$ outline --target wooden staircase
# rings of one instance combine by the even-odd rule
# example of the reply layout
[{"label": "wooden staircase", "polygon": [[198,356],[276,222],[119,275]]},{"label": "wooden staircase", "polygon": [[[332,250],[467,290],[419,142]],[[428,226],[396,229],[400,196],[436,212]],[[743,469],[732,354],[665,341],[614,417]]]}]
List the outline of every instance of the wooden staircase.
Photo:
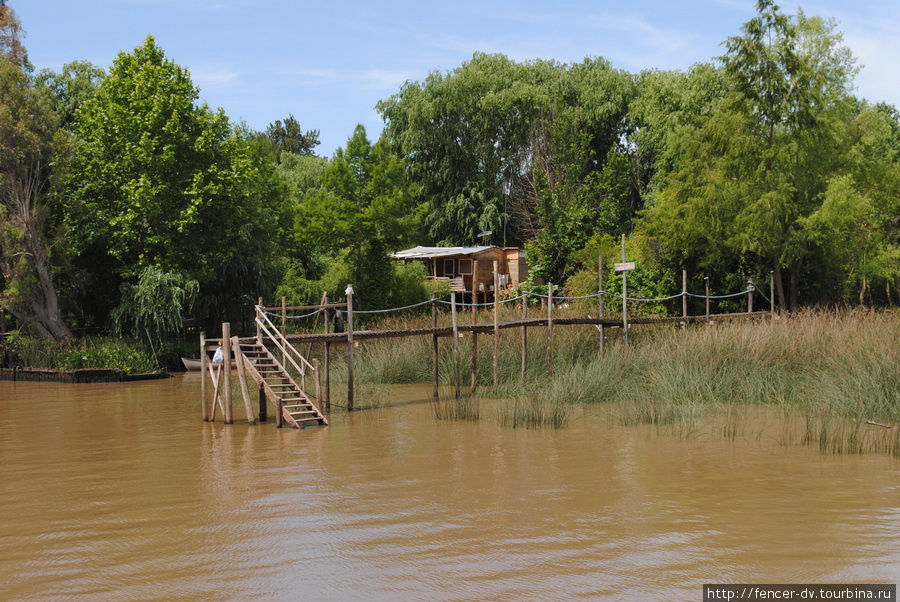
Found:
[{"label": "wooden staircase", "polygon": [[283,421],[294,428],[302,428],[315,425],[328,425],[327,418],[323,415],[310,397],[303,389],[289,374],[285,368],[261,341],[241,341],[239,351],[243,356],[245,368],[257,384],[263,386],[267,397],[277,408],[281,407]]}]

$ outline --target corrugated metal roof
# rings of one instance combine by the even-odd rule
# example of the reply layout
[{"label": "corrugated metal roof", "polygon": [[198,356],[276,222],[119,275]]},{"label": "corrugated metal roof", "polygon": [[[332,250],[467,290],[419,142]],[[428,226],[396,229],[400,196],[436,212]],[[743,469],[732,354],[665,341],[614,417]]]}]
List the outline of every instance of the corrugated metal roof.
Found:
[{"label": "corrugated metal roof", "polygon": [[389,254],[389,257],[396,259],[422,259],[446,257],[460,255],[476,255],[492,250],[500,252],[498,248],[491,246],[461,247],[430,247],[418,246],[413,248]]}]

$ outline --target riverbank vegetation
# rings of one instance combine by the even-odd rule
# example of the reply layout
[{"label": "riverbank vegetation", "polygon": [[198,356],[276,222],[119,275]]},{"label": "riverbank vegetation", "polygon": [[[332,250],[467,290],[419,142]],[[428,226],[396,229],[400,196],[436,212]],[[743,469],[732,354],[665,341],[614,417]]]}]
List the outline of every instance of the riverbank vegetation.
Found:
[{"label": "riverbank vegetation", "polygon": [[[715,291],[733,291],[773,274],[778,306],[795,310],[808,305],[895,305],[900,284],[900,114],[895,107],[858,98],[852,92],[857,66],[833,21],[804,14],[786,15],[770,0],[759,0],[756,16],[723,43],[724,54],[684,71],[625,72],[599,56],[569,65],[545,58],[519,62],[502,55],[477,53],[458,67],[409,82],[377,105],[386,127],[375,140],[360,126],[330,158],[315,155],[320,136],[289,113],[258,132],[203,104],[191,76],[150,37],[103,68],[77,59],[58,70],[34,70],[23,42],[24,31],[8,1],[0,9],[0,329],[64,340],[75,330],[124,331],[159,346],[160,338],[227,322],[245,324],[257,297],[287,296],[290,303],[318,302],[323,292],[339,300],[348,281],[355,286],[357,309],[377,309],[428,298],[429,288],[410,284],[409,273],[390,264],[387,253],[412,244],[473,244],[482,230],[493,230],[492,244],[524,246],[531,269],[531,283],[552,281],[575,291],[596,291],[597,256],[616,257],[621,234],[639,267],[629,278],[636,296],[654,297],[679,291],[676,273],[688,268],[690,291],[701,292],[707,275]],[[139,294],[149,282],[168,304],[165,317],[146,314],[154,299]],[[618,284],[607,264],[606,286]]]},{"label": "riverbank vegetation", "polygon": [[[698,420],[714,417],[722,418],[721,435],[731,439],[754,428],[751,407],[772,410],[797,427],[780,436],[783,443],[814,445],[829,453],[887,452],[900,456],[899,428],[890,429],[868,423],[900,426],[900,312],[859,310],[805,312],[772,320],[720,322],[692,325],[683,330],[676,325],[638,326],[631,330],[628,347],[622,345],[618,329],[608,329],[604,352],[599,351],[599,332],[593,327],[558,327],[553,342],[553,364],[549,364],[546,328],[531,328],[529,334],[529,360],[525,380],[520,377],[519,329],[502,330],[498,388],[492,388],[492,337],[479,338],[478,389],[474,395],[468,386],[471,362],[471,334],[461,339],[459,360],[454,360],[450,341],[440,339],[442,399],[434,414],[440,419],[475,419],[486,416],[477,399],[500,398],[498,420],[507,427],[565,427],[576,408],[594,408],[616,423],[629,426],[652,425],[689,431]],[[364,341],[356,352],[355,372],[358,382],[372,384],[430,382],[432,365],[431,337]],[[462,378],[462,400],[451,399],[458,364]],[[342,360],[337,356],[331,379],[343,380]],[[378,326],[397,327],[397,319]]]},{"label": "riverbank vegetation", "polygon": [[58,370],[70,370],[88,368],[120,369],[127,374],[145,374],[157,371],[159,367],[156,358],[140,344],[110,337],[84,337],[78,340],[57,341],[30,337],[12,336],[0,342],[0,353],[4,358],[7,367],[25,367]]}]

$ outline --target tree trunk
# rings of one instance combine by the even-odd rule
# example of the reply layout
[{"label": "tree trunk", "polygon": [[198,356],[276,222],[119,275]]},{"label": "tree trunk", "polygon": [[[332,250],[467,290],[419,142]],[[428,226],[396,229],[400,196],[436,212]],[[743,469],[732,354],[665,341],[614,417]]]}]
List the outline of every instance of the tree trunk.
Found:
[{"label": "tree trunk", "polygon": [[42,338],[71,339],[72,333],[59,317],[58,299],[52,279],[47,252],[40,229],[41,218],[37,206],[37,198],[40,193],[39,166],[22,174],[7,174],[6,186],[2,193],[2,200],[7,213],[5,218],[9,223],[5,238],[0,243],[0,271],[7,286],[15,282],[20,286],[14,298],[2,293],[0,302],[17,319],[30,327]]},{"label": "tree trunk", "polygon": [[800,260],[791,263],[789,267],[789,271],[788,275],[789,279],[789,299],[790,311],[793,312],[797,311],[798,305],[799,282],[800,278]]}]

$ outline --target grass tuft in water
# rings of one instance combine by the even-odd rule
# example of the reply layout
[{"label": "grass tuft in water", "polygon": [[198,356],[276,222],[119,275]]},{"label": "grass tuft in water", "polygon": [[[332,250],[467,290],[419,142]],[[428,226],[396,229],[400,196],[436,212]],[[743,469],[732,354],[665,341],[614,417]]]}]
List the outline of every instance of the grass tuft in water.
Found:
[{"label": "grass tuft in water", "polygon": [[538,400],[521,397],[517,397],[514,401],[503,404],[500,415],[500,423],[505,426],[513,428],[561,428],[567,425],[570,414],[570,405],[563,403],[558,400]]},{"label": "grass tuft in water", "polygon": [[478,421],[480,417],[480,405],[477,399],[469,396],[463,396],[459,398],[443,399],[432,403],[435,419],[440,420],[469,421]]}]

